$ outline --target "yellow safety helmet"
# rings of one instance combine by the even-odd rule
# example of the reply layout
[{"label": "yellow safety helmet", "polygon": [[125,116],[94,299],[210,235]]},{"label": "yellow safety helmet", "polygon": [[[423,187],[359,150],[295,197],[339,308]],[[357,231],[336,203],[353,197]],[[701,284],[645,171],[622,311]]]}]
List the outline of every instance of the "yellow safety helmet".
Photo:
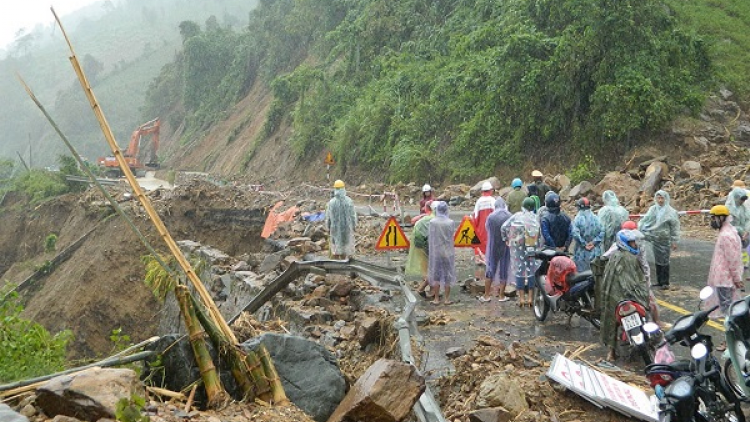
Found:
[{"label": "yellow safety helmet", "polygon": [[542,172],[538,170],[534,170],[533,172],[532,170],[532,177],[543,177],[543,173]]},{"label": "yellow safety helmet", "polygon": [[344,182],[341,180],[336,180],[333,185],[334,188],[344,188],[345,186]]},{"label": "yellow safety helmet", "polygon": [[710,210],[710,215],[721,216],[729,216],[730,214],[729,209],[724,205],[715,205],[717,206],[713,206]]}]

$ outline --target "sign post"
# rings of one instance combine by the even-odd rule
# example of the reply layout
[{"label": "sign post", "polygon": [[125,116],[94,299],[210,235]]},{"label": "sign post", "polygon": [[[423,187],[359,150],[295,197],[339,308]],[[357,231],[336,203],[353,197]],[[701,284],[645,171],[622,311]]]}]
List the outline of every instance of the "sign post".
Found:
[{"label": "sign post", "polygon": [[327,170],[327,180],[330,181],[330,167],[335,164],[335,159],[334,161],[331,151],[327,152],[326,156],[324,160],[324,164],[326,164]]},{"label": "sign post", "polygon": [[407,249],[410,247],[410,243],[397,221],[395,217],[391,216],[387,222],[376,243],[375,248],[377,250],[387,250],[388,262],[391,266],[391,258],[390,251],[398,249]]}]

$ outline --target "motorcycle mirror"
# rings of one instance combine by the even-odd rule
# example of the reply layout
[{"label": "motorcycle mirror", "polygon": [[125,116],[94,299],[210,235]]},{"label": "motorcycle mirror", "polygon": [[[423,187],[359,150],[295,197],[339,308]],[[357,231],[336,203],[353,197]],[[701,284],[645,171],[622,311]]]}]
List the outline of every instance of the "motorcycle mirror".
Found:
[{"label": "motorcycle mirror", "polygon": [[703,301],[704,301],[714,294],[714,290],[711,286],[707,286],[700,290],[699,296],[702,302]]},{"label": "motorcycle mirror", "polygon": [[703,358],[707,355],[708,351],[707,347],[702,343],[696,343],[691,349],[691,355],[693,359],[698,360]]},{"label": "motorcycle mirror", "polygon": [[660,328],[657,323],[651,322],[646,322],[648,323],[644,324],[643,328],[647,333],[652,334],[660,330]]}]

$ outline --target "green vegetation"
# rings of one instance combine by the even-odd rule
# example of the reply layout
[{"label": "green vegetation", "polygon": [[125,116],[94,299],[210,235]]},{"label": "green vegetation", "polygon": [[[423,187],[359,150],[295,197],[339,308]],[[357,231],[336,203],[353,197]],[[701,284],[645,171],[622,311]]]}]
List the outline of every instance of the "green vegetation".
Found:
[{"label": "green vegetation", "polygon": [[50,334],[45,328],[38,324],[20,317],[23,308],[16,293],[9,293],[0,302],[0,362],[8,363],[0,366],[0,382],[9,382],[57,372],[65,369],[66,346],[72,339],[72,333],[68,330],[62,331],[54,335]]},{"label": "green vegetation", "polygon": [[121,398],[116,404],[115,415],[117,420],[123,422],[149,422],[150,418],[148,416],[140,414],[145,406],[145,399],[135,394],[128,398]]},{"label": "green vegetation", "polygon": [[595,157],[619,150],[664,129],[678,114],[696,112],[715,83],[711,59],[716,51],[686,21],[680,21],[664,3],[658,0],[603,2],[599,0],[493,0],[438,1],[336,0],[324,3],[300,0],[263,1],[251,15],[248,33],[238,35],[216,28],[183,22],[183,51],[174,63],[166,67],[148,91],[179,95],[179,101],[167,95],[149,96],[147,110],[172,110],[175,103],[184,104],[185,144],[204,132],[211,122],[222,119],[229,106],[242,97],[257,78],[268,84],[275,96],[262,135],[268,139],[285,121],[293,127],[290,145],[300,159],[327,149],[334,151],[340,171],[354,170],[387,175],[392,181],[425,178],[445,179],[466,178],[489,174],[501,167],[539,159],[575,165],[581,157],[568,153],[573,148]]},{"label": "green vegetation", "polygon": [[598,172],[599,168],[591,155],[585,155],[582,160],[569,171],[566,175],[571,180],[571,186],[574,186],[583,181],[591,181]]},{"label": "green vegetation", "polygon": [[[0,179],[0,195],[6,192],[11,191],[22,193],[28,196],[32,203],[37,203],[50,198],[70,192],[75,192],[85,190],[89,184],[85,183],[75,182],[67,182],[65,176],[70,175],[80,176],[84,174],[77,168],[77,163],[73,157],[64,155],[58,155],[58,162],[61,170],[56,172],[43,169],[33,169],[21,173],[4,180]],[[3,170],[13,166],[4,166],[0,161],[0,178]]]},{"label": "green vegetation", "polygon": [[50,253],[55,251],[56,249],[56,243],[58,238],[56,234],[52,233],[45,238],[44,247],[45,252]]}]

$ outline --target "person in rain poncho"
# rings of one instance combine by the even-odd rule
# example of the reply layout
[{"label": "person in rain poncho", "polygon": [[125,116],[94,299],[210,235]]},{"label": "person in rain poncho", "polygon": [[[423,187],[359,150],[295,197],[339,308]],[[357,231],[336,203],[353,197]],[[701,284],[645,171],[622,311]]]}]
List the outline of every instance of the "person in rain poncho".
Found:
[{"label": "person in rain poncho", "polygon": [[597,215],[604,229],[604,236],[602,242],[602,250],[607,251],[615,242],[615,234],[620,230],[621,224],[629,219],[629,213],[619,202],[618,196],[611,190],[605,190],[602,195],[604,206],[598,211]]},{"label": "person in rain poncho", "polygon": [[477,297],[480,302],[490,302],[492,295],[492,287],[498,287],[498,300],[503,303],[509,299],[504,294],[510,267],[510,251],[503,239],[502,232],[502,226],[512,215],[503,199],[498,197],[495,202],[495,210],[488,217],[486,223],[486,230],[488,235],[486,259],[485,290],[484,294]]},{"label": "person in rain poncho", "polygon": [[535,278],[535,273],[539,266],[539,261],[534,258],[526,256],[527,251],[535,251],[538,247],[538,240],[540,236],[540,228],[536,216],[532,211],[535,207],[535,201],[531,198],[526,198],[523,202],[523,207],[521,211],[511,216],[502,226],[502,236],[510,248],[511,270],[516,282],[516,286],[519,297],[518,306],[527,306],[531,307],[532,299],[528,288],[534,286]]},{"label": "person in rain poncho", "polygon": [[555,249],[559,251],[567,251],[572,241],[572,223],[570,218],[561,210],[559,194],[552,193],[545,202],[548,212],[541,221],[541,229],[544,239],[546,247]]},{"label": "person in rain poncho", "polygon": [[438,201],[435,208],[436,215],[430,222],[429,227],[428,244],[429,246],[428,281],[432,287],[434,300],[431,303],[435,305],[439,305],[439,295],[440,287],[443,286],[444,290],[444,304],[447,305],[453,304],[450,300],[450,289],[456,282],[456,278],[454,236],[456,225],[449,217],[448,212],[448,205],[443,201]]},{"label": "person in rain poncho", "polygon": [[[541,228],[542,221],[549,212],[549,210],[546,204],[550,197],[556,193],[550,190],[545,195],[544,201],[544,205],[538,208],[536,212],[538,222]],[[540,249],[545,248],[546,244],[544,236],[539,236],[539,245]]]},{"label": "person in rain poncho", "polygon": [[609,256],[604,272],[601,289],[602,302],[601,307],[601,318],[600,339],[603,344],[609,348],[607,360],[613,361],[616,357],[615,348],[618,343],[615,310],[618,303],[623,300],[630,299],[647,306],[649,302],[649,293],[641,266],[637,257],[639,250],[637,241],[643,238],[643,234],[637,230],[620,230],[616,236],[617,250]]},{"label": "person in rain poncho", "polygon": [[680,234],[680,226],[679,217],[676,210],[670,206],[670,198],[668,193],[662,190],[658,190],[654,196],[655,204],[650,207],[646,214],[638,223],[638,229],[645,235],[645,239],[650,242],[653,250],[656,270],[657,286],[665,289],[669,289],[670,277],[670,260],[671,250],[676,250]]},{"label": "person in rain poncho", "polygon": [[508,193],[507,201],[508,210],[513,214],[522,210],[522,204],[523,200],[527,197],[527,193],[523,188],[523,181],[519,178],[514,178],[511,184],[512,191]]},{"label": "person in rain poncho", "polygon": [[329,202],[326,209],[325,224],[329,231],[329,244],[330,254],[333,259],[347,259],[354,254],[355,250],[354,232],[357,222],[357,216],[351,199],[346,194],[344,182],[337,179],[334,183],[334,188],[333,197]]},{"label": "person in rain poncho", "polygon": [[731,225],[735,228],[741,239],[743,247],[747,248],[750,234],[750,213],[745,205],[748,197],[746,189],[739,187],[734,187],[729,194],[725,204],[728,209],[731,216],[732,216]]},{"label": "person in rain poncho", "polygon": [[716,205],[710,211],[712,228],[719,230],[709,271],[707,285],[714,288],[714,293],[703,304],[703,309],[710,309],[718,304],[719,308],[711,317],[724,316],[731,303],[741,298],[738,289],[743,288],[742,273],[742,248],[739,234],[731,224],[733,217],[728,206]]},{"label": "person in rain poncho", "polygon": [[435,217],[432,208],[432,204],[437,204],[437,201],[428,201],[425,205],[426,215],[417,221],[414,226],[412,231],[408,256],[405,268],[405,275],[410,276],[420,276],[421,282],[417,289],[418,294],[424,297],[428,297],[426,290],[428,284],[427,280],[428,258],[429,251],[428,246],[429,223]]},{"label": "person in rain poncho", "polygon": [[587,197],[582,197],[577,202],[577,206],[579,210],[572,224],[572,235],[576,242],[573,261],[574,260],[578,272],[586,271],[590,270],[590,262],[602,254],[601,243],[604,236],[604,230],[597,216],[593,214],[590,208],[591,204]]},{"label": "person in rain poncho", "polygon": [[432,188],[429,184],[425,184],[422,188],[422,194],[423,196],[419,203],[420,210],[418,211],[421,213],[431,213],[431,208],[430,210],[429,205],[434,199],[434,192]]}]

